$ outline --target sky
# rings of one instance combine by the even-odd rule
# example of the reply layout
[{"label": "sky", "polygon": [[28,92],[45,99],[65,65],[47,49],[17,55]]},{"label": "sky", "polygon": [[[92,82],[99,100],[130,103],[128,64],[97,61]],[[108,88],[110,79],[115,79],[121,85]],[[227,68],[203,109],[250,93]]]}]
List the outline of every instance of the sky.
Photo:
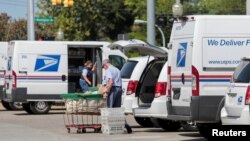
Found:
[{"label": "sky", "polygon": [[[27,6],[28,0],[0,0],[0,13],[6,13],[14,19],[27,18]],[[36,4],[36,2],[38,0],[34,0]]]}]

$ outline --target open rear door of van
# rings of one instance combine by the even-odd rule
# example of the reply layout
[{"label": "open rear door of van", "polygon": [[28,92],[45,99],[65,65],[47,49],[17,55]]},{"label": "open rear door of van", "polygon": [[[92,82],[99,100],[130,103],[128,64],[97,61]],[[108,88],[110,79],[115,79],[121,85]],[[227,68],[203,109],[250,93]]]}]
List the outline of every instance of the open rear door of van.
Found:
[{"label": "open rear door of van", "polygon": [[[166,48],[160,47],[156,47],[139,40],[130,40],[124,41],[123,40],[115,42],[109,46],[112,49],[119,49],[128,52],[130,51],[137,52],[143,55],[153,56],[153,57],[162,60],[158,62],[153,62],[148,65],[147,64],[146,70],[145,68],[142,75],[140,78],[136,92],[136,96],[140,97],[139,98],[138,104],[142,106],[150,106],[152,101],[154,97],[154,90],[156,82],[158,78],[158,72],[159,74],[164,63],[163,62],[167,59],[168,55],[168,51]],[[156,77],[157,75],[157,79],[151,78],[155,75],[152,75],[153,70]],[[148,75],[148,74],[152,74],[151,75]],[[154,67],[154,69],[151,68]]]},{"label": "open rear door of van", "polygon": [[141,53],[139,54],[153,56],[158,58],[163,57],[161,58],[166,58],[168,54],[168,52],[166,48],[158,47],[147,44],[147,43],[140,40],[132,39],[134,40],[123,40],[112,43],[109,47],[112,49],[119,49],[123,51],[127,52],[131,51]]}]

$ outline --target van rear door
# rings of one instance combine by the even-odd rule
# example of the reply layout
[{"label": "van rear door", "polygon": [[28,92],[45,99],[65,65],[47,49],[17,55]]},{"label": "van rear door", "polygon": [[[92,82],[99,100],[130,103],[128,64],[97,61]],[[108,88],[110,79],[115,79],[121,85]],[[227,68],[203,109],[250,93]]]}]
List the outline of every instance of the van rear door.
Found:
[{"label": "van rear door", "polygon": [[[190,113],[189,109],[192,92],[192,45],[193,47],[192,39],[194,38],[187,38],[183,39],[177,39],[173,41],[172,45],[170,65],[171,67],[170,82],[171,80],[172,91],[171,98],[173,109],[175,109],[173,114],[176,115],[190,115]],[[179,110],[181,109],[187,109],[185,110]]]},{"label": "van rear door", "polygon": [[7,62],[5,63],[7,63],[6,67],[7,65],[5,76],[6,90],[6,95],[7,97],[5,98],[8,98],[8,95],[7,94],[11,94],[12,85],[14,80],[13,79],[12,72],[13,62],[14,64],[13,60],[13,56],[15,47],[15,42],[10,42],[7,49]]},{"label": "van rear door", "polygon": [[7,42],[0,42],[0,86],[4,85],[3,84],[4,76],[4,71],[6,70],[7,62],[7,46],[8,46]]}]

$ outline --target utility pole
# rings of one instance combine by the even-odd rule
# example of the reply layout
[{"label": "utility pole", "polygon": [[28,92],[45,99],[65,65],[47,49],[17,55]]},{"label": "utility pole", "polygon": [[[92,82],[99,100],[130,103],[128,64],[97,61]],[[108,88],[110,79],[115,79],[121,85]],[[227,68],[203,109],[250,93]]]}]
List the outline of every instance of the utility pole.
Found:
[{"label": "utility pole", "polygon": [[246,15],[250,15],[250,0],[246,0]]},{"label": "utility pole", "polygon": [[155,42],[155,0],[147,0],[147,41],[149,44],[156,45]]},{"label": "utility pole", "polygon": [[28,40],[35,40],[35,36],[34,23],[34,0],[26,0],[28,1],[28,5],[27,16],[28,14],[27,21],[27,30]]}]

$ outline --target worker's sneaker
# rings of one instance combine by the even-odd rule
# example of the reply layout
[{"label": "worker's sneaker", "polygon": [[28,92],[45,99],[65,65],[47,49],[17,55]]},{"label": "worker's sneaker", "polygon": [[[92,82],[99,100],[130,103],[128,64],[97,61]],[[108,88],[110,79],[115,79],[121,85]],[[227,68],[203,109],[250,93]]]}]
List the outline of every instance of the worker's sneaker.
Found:
[{"label": "worker's sneaker", "polygon": [[125,124],[125,128],[127,129],[127,133],[130,134],[132,133],[132,128],[127,124]]}]

